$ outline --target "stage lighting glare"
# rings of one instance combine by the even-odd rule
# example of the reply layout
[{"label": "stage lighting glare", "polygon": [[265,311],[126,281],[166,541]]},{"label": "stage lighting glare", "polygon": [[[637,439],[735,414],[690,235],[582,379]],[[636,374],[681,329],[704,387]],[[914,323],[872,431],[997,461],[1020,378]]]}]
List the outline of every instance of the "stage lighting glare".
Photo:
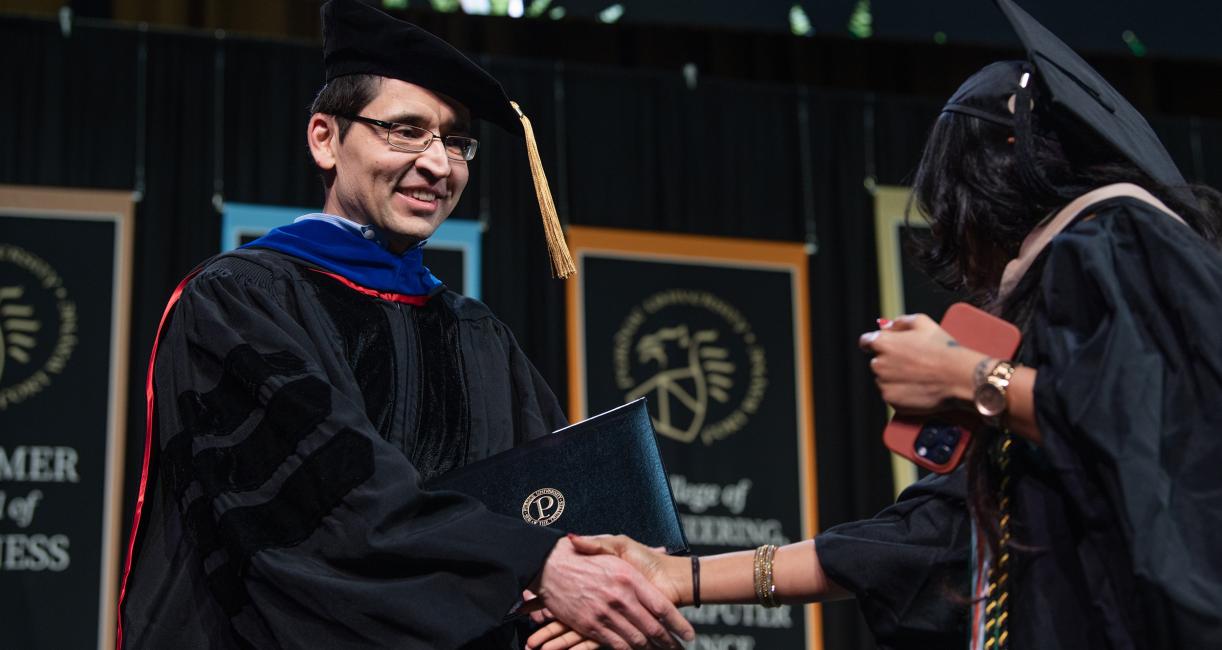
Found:
[{"label": "stage lighting glare", "polygon": [[615,23],[624,15],[624,9],[623,5],[618,3],[609,6],[599,12],[598,18],[601,22],[608,23]]},{"label": "stage lighting glare", "polygon": [[856,5],[850,17],[848,25],[848,30],[851,35],[857,38],[864,39],[871,37],[873,33],[871,8],[869,0],[859,0]]},{"label": "stage lighting glare", "polygon": [[814,33],[814,29],[804,9],[799,5],[795,4],[790,8],[789,15],[789,22],[791,31],[794,35],[805,36],[812,36]]},{"label": "stage lighting glare", "polygon": [[1126,44],[1134,55],[1138,57],[1144,57],[1147,53],[1147,48],[1140,40],[1132,30],[1125,30],[1122,34],[1122,39]]},{"label": "stage lighting glare", "polygon": [[408,6],[408,0],[383,0],[382,4],[384,8],[389,9],[406,9]]},{"label": "stage lighting glare", "polygon": [[[546,12],[550,14],[548,10],[551,4],[551,0],[532,0],[525,10],[525,15],[529,17],[538,17],[542,15]],[[552,10],[554,12],[557,8],[563,13],[563,7],[557,7]]]},{"label": "stage lighting glare", "polygon": [[936,31],[933,36],[934,43],[941,45],[947,43],[947,36],[945,32],[941,31]]},{"label": "stage lighting glare", "polygon": [[[471,15],[504,15],[506,7],[506,0],[459,0],[464,13]],[[498,7],[495,5],[500,5],[500,11],[497,11]]]},{"label": "stage lighting glare", "polygon": [[452,13],[456,12],[461,8],[459,0],[430,0],[430,4],[435,11],[443,13]]}]

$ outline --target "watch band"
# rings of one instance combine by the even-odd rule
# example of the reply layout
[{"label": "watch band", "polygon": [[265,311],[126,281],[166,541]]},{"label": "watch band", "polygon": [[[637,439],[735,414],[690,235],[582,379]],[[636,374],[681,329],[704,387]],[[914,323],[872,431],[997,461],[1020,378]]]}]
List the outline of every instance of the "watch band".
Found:
[{"label": "watch band", "polygon": [[1016,368],[1010,361],[1000,361],[993,369],[985,380],[1001,379],[1008,385],[1016,369]]},{"label": "watch band", "polygon": [[1016,367],[1008,361],[1000,361],[993,368],[975,388],[975,405],[978,412],[987,424],[998,426],[1008,407],[1007,391]]},{"label": "watch band", "polygon": [[991,357],[984,357],[976,365],[973,372],[973,379],[972,383],[973,391],[986,381],[991,370],[1001,361]]}]

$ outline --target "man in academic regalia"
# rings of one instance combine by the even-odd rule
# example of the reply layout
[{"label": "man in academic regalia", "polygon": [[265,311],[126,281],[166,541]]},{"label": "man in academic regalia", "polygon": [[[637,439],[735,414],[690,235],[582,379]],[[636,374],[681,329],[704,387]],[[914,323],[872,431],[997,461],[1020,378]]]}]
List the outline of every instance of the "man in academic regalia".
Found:
[{"label": "man in academic regalia", "polygon": [[551,432],[566,422],[554,396],[503,325],[483,304],[450,291],[422,265],[421,246],[452,211],[466,185],[477,142],[470,136],[472,119],[484,119],[526,138],[558,275],[572,271],[526,119],[491,76],[442,40],[354,0],[332,0],[323,7],[326,84],[315,101],[307,129],[309,149],[325,180],[323,212],[306,215],[238,251],[209,260],[188,278],[162,324],[150,374],[149,439],[120,603],[120,647],[165,648],[309,647],[509,648],[516,633],[504,623],[527,587],[537,591],[552,614],[607,645],[677,647],[671,633],[689,636],[692,629],[661,594],[619,558],[579,556],[561,533],[490,512],[469,497],[420,487],[429,478]]}]

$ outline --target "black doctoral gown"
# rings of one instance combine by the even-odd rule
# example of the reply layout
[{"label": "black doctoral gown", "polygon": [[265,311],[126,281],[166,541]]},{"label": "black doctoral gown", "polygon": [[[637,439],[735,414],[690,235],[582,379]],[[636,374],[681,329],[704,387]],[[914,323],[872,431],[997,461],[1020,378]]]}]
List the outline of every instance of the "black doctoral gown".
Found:
[{"label": "black doctoral gown", "polygon": [[[1020,444],[1012,464],[1015,549],[1009,618],[1010,648],[1035,650],[1222,649],[1222,380],[1222,256],[1188,228],[1143,202],[1122,196],[1095,204],[1076,223],[1056,237],[1017,290],[1038,291],[1034,318],[1025,335],[1023,362],[1038,369],[1034,398],[1043,446]],[[931,477],[915,485],[875,519],[835,527],[816,538],[819,557],[832,579],[855,592],[883,648],[966,648],[971,538],[961,471],[948,477]]]},{"label": "black doctoral gown", "polygon": [[458,493],[422,491],[420,481],[562,427],[565,420],[556,400],[506,329],[482,303],[445,290],[418,307],[365,294],[276,251],[247,249],[216,258],[188,283],[161,337],[155,370],[156,443],[134,560],[121,613],[125,648],[505,648],[514,636],[500,622],[535,576],[560,534],[490,512]]}]

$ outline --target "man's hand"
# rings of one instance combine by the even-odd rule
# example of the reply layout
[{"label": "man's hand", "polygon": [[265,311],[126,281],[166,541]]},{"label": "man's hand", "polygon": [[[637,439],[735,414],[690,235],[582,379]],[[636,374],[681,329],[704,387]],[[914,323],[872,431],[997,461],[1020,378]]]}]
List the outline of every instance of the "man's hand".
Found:
[{"label": "man's hand", "polygon": [[615,555],[584,555],[576,551],[571,540],[566,537],[557,543],[543,568],[537,591],[544,604],[557,619],[582,638],[619,650],[655,647],[680,649],[680,645],[673,634],[690,641],[694,637],[694,631],[668,598],[660,592],[638,571]]},{"label": "man's hand", "polygon": [[[620,558],[632,565],[673,603],[679,604],[690,590],[685,586],[690,584],[690,562],[686,559],[667,556],[662,549],[651,549],[625,536],[580,536],[570,535],[569,540],[577,552],[586,555],[610,554]],[[534,650],[593,650],[599,647],[598,643],[588,640],[569,626],[557,621],[552,621],[553,616],[537,616],[537,612],[531,616],[539,624],[547,623],[528,638],[527,648]]]}]

